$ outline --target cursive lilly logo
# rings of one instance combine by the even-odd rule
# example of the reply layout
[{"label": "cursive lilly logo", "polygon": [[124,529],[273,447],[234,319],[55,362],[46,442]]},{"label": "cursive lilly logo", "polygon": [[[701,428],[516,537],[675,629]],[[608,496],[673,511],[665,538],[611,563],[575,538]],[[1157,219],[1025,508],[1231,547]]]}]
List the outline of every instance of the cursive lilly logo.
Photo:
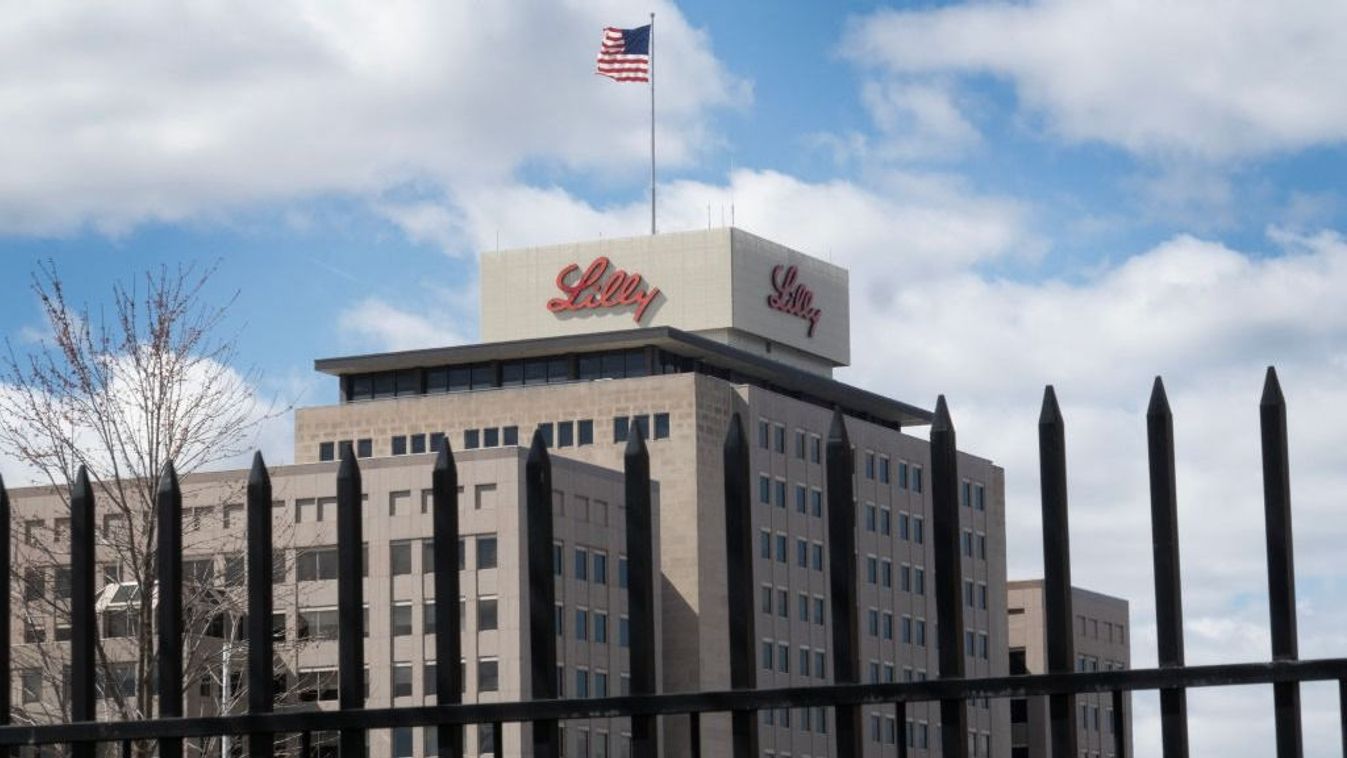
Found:
[{"label": "cursive lilly logo", "polygon": [[799,269],[794,265],[786,266],[778,265],[773,268],[771,275],[771,282],[773,293],[766,298],[767,304],[770,308],[799,317],[809,322],[807,336],[812,338],[816,327],[821,317],[821,309],[813,306],[814,293],[811,289],[797,282]]},{"label": "cursive lilly logo", "polygon": [[562,269],[556,279],[556,286],[565,296],[550,299],[547,304],[548,310],[554,313],[636,306],[632,319],[639,324],[646,311],[661,291],[656,287],[644,288],[645,283],[641,274],[615,269],[608,274],[611,263],[607,257],[599,256],[581,274],[579,264],[571,264]]}]

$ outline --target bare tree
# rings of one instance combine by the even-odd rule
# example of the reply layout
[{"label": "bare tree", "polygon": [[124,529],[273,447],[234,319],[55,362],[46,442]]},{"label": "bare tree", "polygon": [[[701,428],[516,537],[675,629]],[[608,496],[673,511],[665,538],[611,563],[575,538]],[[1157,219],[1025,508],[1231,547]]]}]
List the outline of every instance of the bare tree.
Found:
[{"label": "bare tree", "polygon": [[[31,349],[19,350],[7,341],[0,369],[0,452],[30,469],[64,506],[46,532],[15,524],[23,543],[17,556],[25,572],[15,607],[35,625],[28,641],[45,642],[47,620],[54,619],[56,637],[69,622],[68,579],[61,576],[61,564],[68,564],[68,529],[62,534],[62,517],[69,515],[67,486],[80,466],[86,467],[95,486],[101,525],[97,555],[102,566],[104,622],[122,625],[99,635],[98,653],[106,707],[114,718],[133,719],[153,716],[154,606],[156,524],[154,504],[158,476],[170,460],[183,476],[240,455],[254,442],[260,424],[285,410],[262,406],[253,389],[255,373],[234,370],[235,340],[218,336],[235,295],[220,306],[206,304],[204,294],[215,267],[161,267],[127,283],[112,284],[110,305],[95,312],[73,306],[53,262],[35,271],[31,288],[41,302],[51,334]],[[187,551],[211,557],[211,571],[198,566],[185,587],[185,687],[194,687],[205,673],[218,669],[220,644],[232,644],[231,622],[245,607],[241,544],[194,544],[188,534]],[[34,644],[29,664],[55,684],[56,708],[64,708],[65,657]],[[203,504],[221,514],[241,499],[242,479],[237,491],[214,487],[216,502]],[[213,568],[219,554],[226,554],[221,571]]]}]

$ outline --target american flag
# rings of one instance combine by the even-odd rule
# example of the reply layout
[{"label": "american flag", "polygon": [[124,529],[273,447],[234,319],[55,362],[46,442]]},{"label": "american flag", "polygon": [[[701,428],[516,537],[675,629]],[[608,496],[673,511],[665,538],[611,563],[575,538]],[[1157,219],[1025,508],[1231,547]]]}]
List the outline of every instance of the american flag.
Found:
[{"label": "american flag", "polygon": [[596,73],[613,79],[620,82],[649,82],[649,55],[651,26],[647,25],[633,29],[605,28],[597,60]]}]

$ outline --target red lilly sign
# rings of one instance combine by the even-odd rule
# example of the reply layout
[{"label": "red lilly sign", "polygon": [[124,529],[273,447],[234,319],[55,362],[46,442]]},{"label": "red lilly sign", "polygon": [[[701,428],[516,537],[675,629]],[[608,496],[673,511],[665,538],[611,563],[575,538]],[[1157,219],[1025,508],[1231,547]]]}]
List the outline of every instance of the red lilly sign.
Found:
[{"label": "red lilly sign", "polygon": [[813,306],[814,293],[811,289],[797,282],[798,270],[794,265],[786,266],[778,265],[773,268],[771,275],[771,285],[774,292],[766,298],[767,304],[770,308],[799,317],[809,322],[807,336],[812,338],[816,327],[821,317],[821,309]]},{"label": "red lilly sign", "polygon": [[610,259],[602,256],[595,259],[578,277],[574,275],[581,270],[578,264],[570,264],[561,270],[556,279],[556,286],[565,296],[550,299],[547,304],[548,310],[555,313],[596,309],[608,309],[636,305],[633,320],[638,323],[660,292],[658,288],[643,288],[644,282],[642,275],[615,268],[609,275]]}]

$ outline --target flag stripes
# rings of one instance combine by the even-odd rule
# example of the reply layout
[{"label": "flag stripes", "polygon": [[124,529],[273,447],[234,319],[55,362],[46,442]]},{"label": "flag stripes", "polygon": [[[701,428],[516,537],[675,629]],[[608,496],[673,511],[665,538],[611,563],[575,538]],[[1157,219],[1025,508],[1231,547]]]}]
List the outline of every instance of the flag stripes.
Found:
[{"label": "flag stripes", "polygon": [[633,29],[605,28],[597,57],[595,73],[620,82],[649,82],[649,47],[650,25]]}]

